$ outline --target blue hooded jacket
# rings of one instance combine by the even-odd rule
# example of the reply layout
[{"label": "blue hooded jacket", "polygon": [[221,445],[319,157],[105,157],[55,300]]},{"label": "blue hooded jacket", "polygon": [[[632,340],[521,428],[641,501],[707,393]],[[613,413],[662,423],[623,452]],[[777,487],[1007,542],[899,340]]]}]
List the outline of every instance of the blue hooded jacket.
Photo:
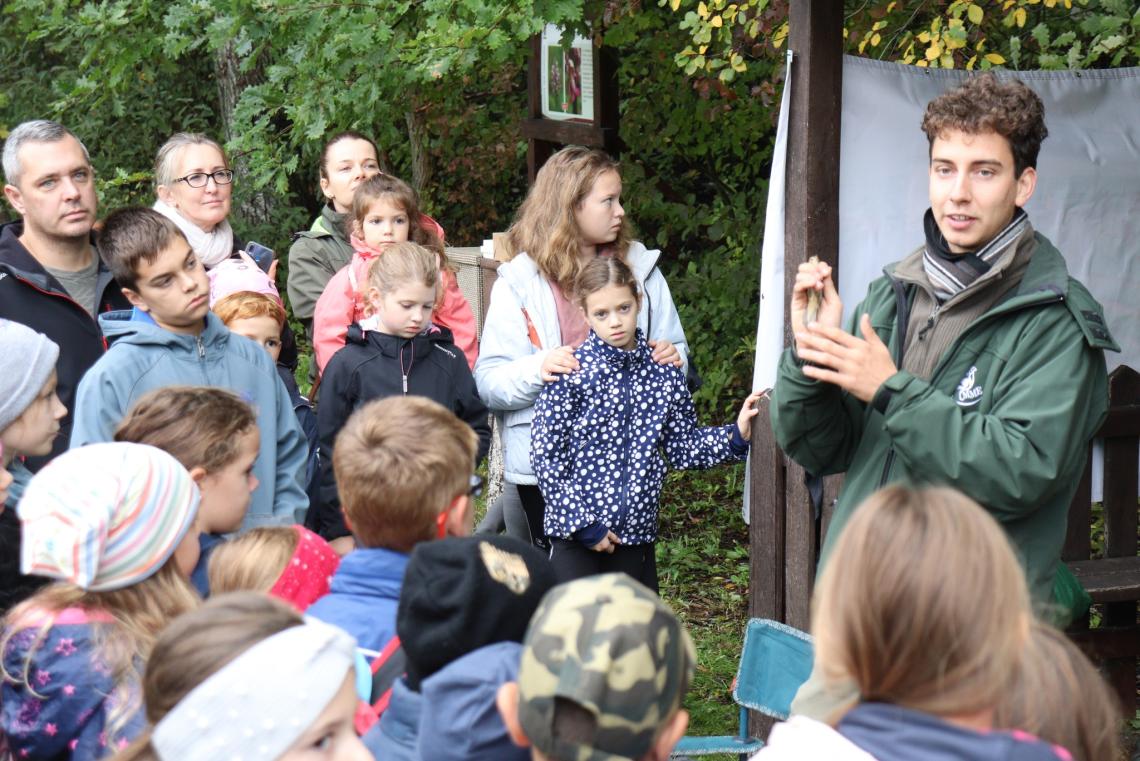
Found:
[{"label": "blue hooded jacket", "polygon": [[390,703],[378,722],[364,735],[362,741],[375,758],[385,761],[415,761],[420,757],[416,755],[416,742],[420,718],[423,710],[423,699],[420,694],[411,689],[404,678],[399,678],[393,685]]},{"label": "blue hooded jacket", "polygon": [[654,362],[642,331],[638,328],[635,348],[624,350],[605,343],[592,331],[575,354],[581,369],[546,384],[535,403],[532,430],[531,462],[546,504],[544,528],[549,537],[574,538],[591,547],[612,530],[625,545],[647,544],[656,541],[659,496],[667,468],[662,450],[674,469],[702,469],[747,456],[748,446],[734,424],[699,428],[683,370]]},{"label": "blue hooded jacket", "polygon": [[262,525],[288,525],[302,518],[309,502],[301,486],[309,450],[287,392],[268,353],[251,340],[231,333],[213,313],[207,313],[205,329],[199,337],[170,332],[147,320],[132,319],[131,311],[116,311],[99,315],[100,326],[112,345],[79,383],[71,444],[73,448],[96,442],[112,441],[114,430],[131,405],[146,392],[171,385],[204,385],[230,390],[255,407],[261,439],[260,450],[252,471],[259,481],[243,524],[243,530]]},{"label": "blue hooded jacket", "polygon": [[341,628],[353,636],[361,648],[378,652],[396,635],[396,618],[398,601],[409,557],[405,554],[381,548],[358,548],[344,556],[331,581],[329,593],[308,607],[306,614]]},{"label": "blue hooded jacket", "polygon": [[997,731],[980,732],[953,725],[924,713],[884,703],[863,703],[850,710],[838,723],[837,732],[879,761],[907,761],[920,758],[924,761],[1073,761],[1069,752],[1022,733]]},{"label": "blue hooded jacket", "polygon": [[515,642],[500,642],[476,650],[453,662],[425,680],[422,685],[423,710],[420,715],[416,758],[429,761],[530,761],[530,750],[513,745],[497,708],[496,698],[500,685],[517,679],[522,646]]}]

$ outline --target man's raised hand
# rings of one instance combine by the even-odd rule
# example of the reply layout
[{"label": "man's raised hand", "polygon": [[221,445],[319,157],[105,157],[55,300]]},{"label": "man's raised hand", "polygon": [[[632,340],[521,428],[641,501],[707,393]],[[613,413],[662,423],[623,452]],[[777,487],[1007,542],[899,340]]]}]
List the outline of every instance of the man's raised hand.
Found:
[{"label": "man's raised hand", "polygon": [[802,370],[807,377],[835,384],[864,402],[870,402],[882,384],[898,371],[889,350],[872,328],[869,315],[863,314],[860,321],[860,328],[863,338],[850,335],[840,328],[827,326],[820,321],[796,333],[797,355],[806,362]]},{"label": "man's raised hand", "polygon": [[[799,265],[793,289],[790,316],[794,336],[800,335],[806,327],[806,315],[809,299],[809,294],[813,291],[820,295],[820,306],[814,324],[836,328],[840,327],[842,316],[842,304],[832,278],[832,268],[825,262],[807,262]],[[797,339],[797,354],[799,348]]]}]

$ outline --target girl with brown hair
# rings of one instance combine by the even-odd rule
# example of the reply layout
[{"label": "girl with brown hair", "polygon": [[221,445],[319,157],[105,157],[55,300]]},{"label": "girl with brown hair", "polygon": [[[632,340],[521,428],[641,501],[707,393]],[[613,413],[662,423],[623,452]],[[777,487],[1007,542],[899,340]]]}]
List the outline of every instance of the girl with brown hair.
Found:
[{"label": "girl with brown hair", "polygon": [[574,355],[581,369],[546,384],[535,403],[532,424],[531,460],[545,504],[544,529],[551,542],[551,560],[563,581],[621,570],[657,592],[655,553],[658,501],[667,466],[677,469],[701,469],[746,457],[758,393],[747,397],[734,424],[701,428],[681,369],[656,363],[637,323],[641,300],[634,274],[625,263],[615,257],[596,257],[581,267],[573,292],[591,331]]},{"label": "girl with brown hair", "polygon": [[645,302],[636,322],[645,335],[655,363],[684,367],[687,361],[687,343],[669,288],[657,264],[660,253],[633,240],[621,201],[622,183],[618,163],[603,151],[573,145],[558,152],[541,168],[507,235],[514,258],[500,266],[490,301],[474,376],[486,405],[503,417],[505,480],[518,489],[531,539],[545,547],[542,528],[544,505],[530,461],[530,427],[534,403],[545,384],[580,367],[573,351],[587,338],[589,328],[570,292],[580,269],[597,256],[611,256],[629,265]]},{"label": "girl with brown hair", "polygon": [[460,291],[455,274],[448,267],[442,240],[442,230],[427,224],[420,210],[418,196],[410,186],[398,179],[387,175],[375,175],[359,185],[353,195],[351,241],[354,251],[351,262],[330,280],[316,305],[313,326],[313,345],[319,369],[323,372],[333,355],[344,346],[349,325],[359,322],[370,314],[366,296],[369,267],[396,243],[413,242],[430,250],[437,255],[440,283],[431,317],[435,323],[450,330],[456,344],[467,358],[469,367],[473,366],[478,350],[474,317],[470,307]]},{"label": "girl with brown hair", "polygon": [[214,598],[195,611],[174,621],[157,641],[143,681],[148,729],[134,744],[115,757],[115,761],[203,761],[221,758],[242,758],[251,761],[302,761],[313,757],[337,761],[372,761],[353,729],[353,718],[357,702],[354,681],[355,642],[341,630],[315,621],[304,621],[296,611],[260,593],[240,592]]}]

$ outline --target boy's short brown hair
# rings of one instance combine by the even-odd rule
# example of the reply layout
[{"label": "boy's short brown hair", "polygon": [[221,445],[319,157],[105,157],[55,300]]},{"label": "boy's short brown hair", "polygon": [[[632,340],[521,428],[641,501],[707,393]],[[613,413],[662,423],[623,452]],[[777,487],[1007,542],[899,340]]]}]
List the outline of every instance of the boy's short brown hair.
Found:
[{"label": "boy's short brown hair", "polygon": [[970,77],[957,87],[942,94],[928,103],[921,125],[932,148],[934,140],[948,130],[958,130],[968,134],[997,133],[1009,141],[1014,160],[1015,177],[1020,177],[1025,168],[1036,167],[1040,144],[1049,135],[1044,120],[1044,106],[1039,96],[1019,79],[1000,80],[993,74],[988,72]]},{"label": "boy's short brown hair", "polygon": [[467,492],[475,464],[477,437],[473,430],[446,408],[426,397],[404,396],[372,401],[354,412],[336,438],[332,461],[341,504],[355,536],[362,546],[408,552],[418,543],[435,537],[435,520],[454,498]]},{"label": "boy's short brown hair", "polygon": [[182,233],[172,221],[156,211],[143,207],[128,207],[113,212],[106,220],[98,239],[98,250],[120,287],[137,291],[137,272],[140,262],[153,263],[161,251],[176,241],[187,242]]},{"label": "boy's short brown hair", "polygon": [[201,466],[207,473],[215,473],[234,460],[243,434],[257,428],[256,416],[252,407],[233,393],[219,388],[187,386],[169,386],[146,393],[132,405],[114,433],[114,441],[148,444],[168,452],[188,470]]},{"label": "boy's short brown hair", "polygon": [[234,320],[249,319],[265,316],[271,317],[283,328],[286,318],[286,313],[282,305],[270,295],[250,291],[238,291],[219,299],[211,309],[225,325],[229,326]]}]

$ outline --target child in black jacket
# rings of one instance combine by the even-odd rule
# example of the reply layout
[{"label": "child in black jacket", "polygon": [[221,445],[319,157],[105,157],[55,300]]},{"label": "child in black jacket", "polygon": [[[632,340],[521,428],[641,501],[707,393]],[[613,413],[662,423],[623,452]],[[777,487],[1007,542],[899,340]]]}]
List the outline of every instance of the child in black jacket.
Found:
[{"label": "child in black jacket", "polygon": [[318,417],[321,468],[320,501],[310,510],[306,525],[330,541],[350,535],[340,510],[333,470],[333,450],[336,436],[352,412],[370,400],[397,395],[425,396],[451,410],[479,435],[478,459],[482,459],[489,449],[491,434],[487,409],[479,397],[465,356],[454,344],[450,330],[430,323],[440,281],[438,256],[416,243],[392,243],[370,268],[365,295],[372,316],[350,327],[345,347],[332,356],[323,374]]}]

